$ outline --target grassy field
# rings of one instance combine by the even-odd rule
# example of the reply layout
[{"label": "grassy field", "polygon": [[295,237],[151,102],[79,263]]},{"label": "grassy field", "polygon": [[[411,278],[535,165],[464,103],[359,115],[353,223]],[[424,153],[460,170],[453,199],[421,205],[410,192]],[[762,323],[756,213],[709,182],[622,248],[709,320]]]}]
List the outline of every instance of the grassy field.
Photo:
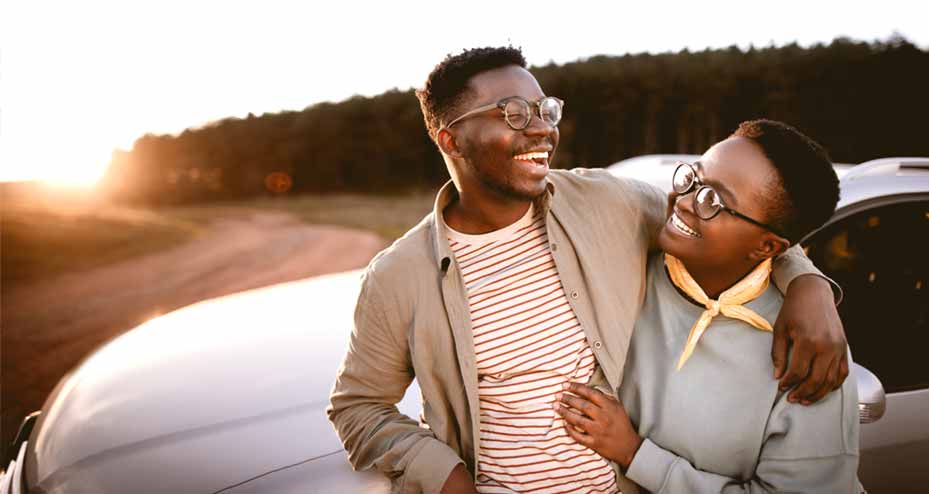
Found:
[{"label": "grassy field", "polygon": [[284,211],[293,214],[306,223],[336,225],[374,232],[389,240],[396,239],[421,220],[432,208],[435,195],[434,191],[404,195],[386,196],[368,196],[347,194],[319,196],[305,196],[286,198],[264,198],[247,201],[223,203],[206,206],[177,207],[161,210],[162,213],[176,221],[190,222],[199,224],[227,213],[232,213],[242,208],[253,208]]},{"label": "grassy field", "polygon": [[61,274],[89,269],[172,247],[189,239],[199,231],[197,225],[171,220],[158,214],[128,211],[84,210],[55,211],[31,208],[4,208],[0,220],[0,243],[2,250],[2,279],[4,288],[49,278]]},{"label": "grassy field", "polygon": [[149,209],[114,206],[79,197],[55,196],[55,190],[42,193],[17,194],[3,193],[0,211],[0,269],[3,292],[20,285],[51,278],[61,274],[86,270],[173,247],[189,240],[200,233],[211,222],[227,216],[241,214],[246,209],[276,210],[290,213],[310,224],[329,224],[371,231],[391,240],[397,238],[414,225],[432,208],[433,192],[399,196],[376,196],[342,195],[284,198],[268,198],[203,205]]}]

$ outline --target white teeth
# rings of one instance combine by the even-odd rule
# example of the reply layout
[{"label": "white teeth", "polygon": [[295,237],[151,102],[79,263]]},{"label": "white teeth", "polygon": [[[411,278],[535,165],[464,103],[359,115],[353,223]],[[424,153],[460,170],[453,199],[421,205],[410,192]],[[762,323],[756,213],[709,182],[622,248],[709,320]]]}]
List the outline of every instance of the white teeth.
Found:
[{"label": "white teeth", "polygon": [[689,227],[676,213],[672,213],[671,219],[673,224],[676,228],[689,236],[695,237],[699,238],[701,235]]},{"label": "white teeth", "polygon": [[531,153],[526,153],[514,156],[514,159],[519,160],[526,161],[530,161],[536,159],[548,159],[550,153],[546,152],[529,152]]}]

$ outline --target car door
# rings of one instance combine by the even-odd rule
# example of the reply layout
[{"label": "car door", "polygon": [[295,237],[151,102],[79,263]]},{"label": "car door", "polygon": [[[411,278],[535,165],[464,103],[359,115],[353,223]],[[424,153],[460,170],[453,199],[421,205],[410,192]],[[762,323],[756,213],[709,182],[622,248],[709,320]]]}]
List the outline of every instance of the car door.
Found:
[{"label": "car door", "polygon": [[929,257],[929,197],[922,194],[886,197],[840,211],[833,222],[804,242],[809,256],[824,272],[843,287],[844,298],[838,309],[850,344],[853,360],[872,371],[882,382],[887,394],[887,412],[879,421],[861,426],[859,478],[871,494],[887,493],[926,492],[929,480],[929,359]]}]

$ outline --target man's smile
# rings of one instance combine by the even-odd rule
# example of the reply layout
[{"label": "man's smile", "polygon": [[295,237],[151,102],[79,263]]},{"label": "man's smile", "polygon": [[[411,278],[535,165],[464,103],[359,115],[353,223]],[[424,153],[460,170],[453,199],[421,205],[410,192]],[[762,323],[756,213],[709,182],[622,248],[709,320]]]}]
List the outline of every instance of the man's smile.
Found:
[{"label": "man's smile", "polygon": [[549,157],[549,151],[537,151],[535,152],[529,152],[516,155],[514,159],[518,161],[522,161],[534,163],[537,165],[546,165]]},{"label": "man's smile", "polygon": [[538,148],[529,151],[514,155],[513,160],[534,175],[537,174],[541,176],[547,175],[549,169],[548,162],[552,148],[548,147]]}]

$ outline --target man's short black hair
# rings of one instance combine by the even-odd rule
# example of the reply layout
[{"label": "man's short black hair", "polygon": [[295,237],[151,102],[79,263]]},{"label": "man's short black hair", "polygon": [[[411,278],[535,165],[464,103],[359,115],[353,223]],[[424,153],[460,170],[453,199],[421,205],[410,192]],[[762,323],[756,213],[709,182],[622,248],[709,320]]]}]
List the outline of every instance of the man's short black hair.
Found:
[{"label": "man's short black hair", "polygon": [[764,154],[773,164],[778,173],[780,184],[767,191],[761,191],[772,202],[766,213],[768,223],[786,233],[792,243],[796,243],[804,236],[822,225],[832,216],[839,198],[838,179],[827,151],[822,146],[792,127],[782,122],[765,119],[742,122],[732,135],[750,139],[760,146]]},{"label": "man's short black hair", "polygon": [[490,47],[467,49],[457,55],[449,55],[432,70],[421,90],[417,90],[416,94],[420,102],[427,130],[431,138],[435,141],[439,129],[451,111],[456,109],[459,104],[466,100],[470,91],[469,82],[473,76],[486,71],[511,65],[515,65],[526,68],[527,64],[520,48],[508,47]]}]

